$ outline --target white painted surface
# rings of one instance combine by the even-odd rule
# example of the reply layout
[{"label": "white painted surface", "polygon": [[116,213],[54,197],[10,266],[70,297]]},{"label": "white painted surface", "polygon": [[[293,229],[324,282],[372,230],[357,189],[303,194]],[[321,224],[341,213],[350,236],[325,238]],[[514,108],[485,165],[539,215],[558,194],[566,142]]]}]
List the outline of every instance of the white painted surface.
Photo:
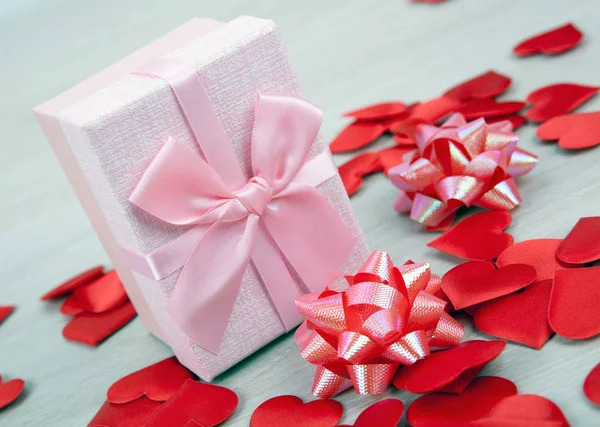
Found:
[{"label": "white painted surface", "polygon": [[[0,5],[0,78],[2,90],[0,106],[0,273],[0,304],[17,304],[17,310],[0,328],[0,372],[6,379],[20,377],[27,381],[26,396],[0,413],[1,427],[60,426],[85,426],[101,405],[110,384],[121,376],[170,355],[169,349],[146,333],[137,319],[94,350],[62,339],[61,330],[67,319],[58,314],[58,303],[40,303],[39,295],[68,276],[107,259],[91,227],[32,115],[30,109],[195,15],[226,20],[245,14],[276,19],[309,98],[325,110],[324,135],[330,139],[346,124],[340,113],[369,103],[389,99],[411,102],[438,96],[450,86],[491,68],[514,77],[514,84],[504,99],[521,99],[539,86],[561,81],[599,85],[600,2],[455,0],[436,6],[413,4],[406,0],[338,1],[275,1],[119,0],[89,1],[59,0],[3,0]],[[540,155],[540,167],[518,182],[525,203],[514,212],[514,225],[509,229],[517,239],[564,236],[580,216],[599,215],[598,181],[600,148],[572,154],[535,138],[535,125],[520,129],[523,147]],[[585,376],[600,359],[600,339],[577,342],[554,337],[540,352],[510,343],[504,353],[483,372],[512,379],[523,393],[540,393],[560,405],[573,426],[600,426],[600,410],[585,400],[581,390]],[[309,400],[313,368],[301,359],[291,337],[287,335],[219,378],[216,383],[232,388],[240,397],[240,406],[226,425],[246,426],[254,408],[269,397],[290,393]],[[382,176],[369,177],[364,188],[352,201],[372,248],[386,249],[398,263],[408,258],[432,263],[434,271],[442,274],[457,261],[424,246],[434,235],[421,232],[419,226],[390,208],[397,190]],[[573,20],[587,35],[581,47],[559,57],[514,58],[511,47],[526,36]],[[345,393],[338,399],[346,406],[345,422],[352,422],[361,410],[378,399]],[[391,389],[388,394],[410,403],[416,396]],[[600,97],[586,104],[580,111],[591,111],[600,108]],[[468,327],[467,338],[482,336]],[[384,139],[377,147],[391,143]]]}]

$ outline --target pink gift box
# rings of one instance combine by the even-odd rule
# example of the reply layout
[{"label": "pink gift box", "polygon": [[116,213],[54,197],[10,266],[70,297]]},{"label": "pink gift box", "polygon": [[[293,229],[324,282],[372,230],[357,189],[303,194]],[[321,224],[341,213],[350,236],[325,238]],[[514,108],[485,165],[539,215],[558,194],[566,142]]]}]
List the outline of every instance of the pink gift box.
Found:
[{"label": "pink gift box", "polygon": [[[124,250],[147,254],[183,235],[194,226],[176,226],[161,220],[136,206],[129,199],[145,171],[169,137],[198,152],[196,141],[171,89],[164,81],[132,73],[153,59],[166,58],[191,65],[202,80],[208,96],[247,179],[251,174],[250,145],[257,95],[274,95],[304,98],[276,26],[272,21],[243,16],[228,23],[197,18],[56,98],[36,108],[36,115],[81,201],[143,321],[149,330],[171,346],[179,360],[207,382],[287,331],[253,263],[248,264],[218,352],[209,351],[194,342],[180,329],[167,312],[167,306],[178,277],[178,271],[159,280],[133,270]],[[356,241],[341,271],[355,272],[368,255],[368,249],[338,174],[315,187],[331,204]],[[308,161],[328,149],[319,135],[307,156]],[[301,280],[294,275],[302,289]],[[302,320],[298,314],[296,325]]]}]

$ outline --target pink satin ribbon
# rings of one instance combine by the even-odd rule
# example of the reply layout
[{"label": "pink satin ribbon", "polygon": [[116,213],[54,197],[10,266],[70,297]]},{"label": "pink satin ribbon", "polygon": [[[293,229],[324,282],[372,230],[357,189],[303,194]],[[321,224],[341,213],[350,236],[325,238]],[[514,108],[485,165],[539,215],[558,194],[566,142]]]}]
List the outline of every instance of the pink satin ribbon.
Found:
[{"label": "pink satin ribbon", "polygon": [[358,394],[379,394],[386,390],[400,365],[410,365],[429,355],[430,351],[454,346],[460,342],[464,333],[463,326],[445,311],[447,302],[442,299],[441,279],[431,273],[428,263],[407,264],[395,267],[387,253],[375,250],[356,275],[346,277],[349,287],[343,293],[327,289],[319,294],[307,294],[297,298],[296,305],[306,319],[296,332],[295,337],[302,356],[310,363],[317,366],[312,391],[315,396],[328,399],[353,385]]},{"label": "pink satin ribbon", "polygon": [[[196,225],[192,229],[149,254],[140,254],[125,248],[125,256],[133,269],[158,281],[181,269],[167,308],[172,319],[195,343],[214,353],[218,352],[248,265],[252,261],[275,306],[284,327],[287,331],[299,323],[300,317],[294,308],[294,299],[308,290],[313,292],[322,289],[327,273],[342,267],[355,244],[355,239],[327,199],[315,187],[338,173],[328,150],[307,161],[307,156],[321,125],[321,111],[306,101],[288,96],[258,95],[251,143],[252,177],[245,179],[232,146],[199,76],[189,64],[171,60],[157,60],[135,74],[163,79],[170,85],[200,149],[202,156],[170,137],[146,170],[130,198],[131,202],[162,220],[175,225]],[[287,267],[286,259],[303,282],[299,285]]]}]

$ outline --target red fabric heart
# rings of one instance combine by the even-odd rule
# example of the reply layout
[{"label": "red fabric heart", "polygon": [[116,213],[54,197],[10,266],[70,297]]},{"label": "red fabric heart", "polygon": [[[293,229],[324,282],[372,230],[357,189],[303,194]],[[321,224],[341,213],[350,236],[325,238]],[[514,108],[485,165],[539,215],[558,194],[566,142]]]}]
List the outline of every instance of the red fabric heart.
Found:
[{"label": "red fabric heart", "polygon": [[460,108],[456,111],[462,114],[466,120],[474,120],[482,117],[486,118],[495,117],[502,117],[512,115],[518,112],[524,108],[525,104],[524,102],[516,101],[511,101],[499,102],[492,98],[486,99],[475,99],[467,102]]},{"label": "red fabric heart", "polygon": [[126,404],[114,404],[106,401],[87,426],[90,427],[137,427],[144,426],[149,417],[162,405],[162,403],[153,401],[145,397],[142,397]]},{"label": "red fabric heart", "polygon": [[364,147],[377,139],[387,130],[387,126],[381,123],[374,121],[355,121],[343,129],[330,144],[330,149],[332,153],[339,153],[356,150],[360,148]]},{"label": "red fabric heart", "polygon": [[103,266],[96,266],[77,275],[71,278],[45,294],[39,299],[46,300],[60,298],[68,294],[78,287],[88,284],[102,276]]},{"label": "red fabric heart", "polygon": [[15,307],[16,306],[0,306],[0,323],[1,323],[14,311]]},{"label": "red fabric heart", "polygon": [[600,267],[591,267],[565,270],[557,270],[555,273],[548,313],[550,324],[557,334],[566,338],[575,339],[585,339],[600,334]]},{"label": "red fabric heart", "polygon": [[[446,350],[435,352],[411,365],[400,368],[393,381],[395,387],[415,393],[425,393],[439,390],[453,383],[466,373],[466,377],[472,378],[492,360],[502,352],[506,345],[504,341],[494,341],[472,340]],[[451,391],[457,391],[453,387]]]},{"label": "red fabric heart", "polygon": [[457,310],[497,298],[512,293],[529,285],[537,279],[534,267],[523,264],[513,264],[496,270],[493,264],[485,261],[471,261],[456,266],[445,274],[442,279],[442,289]]},{"label": "red fabric heart", "polygon": [[503,117],[499,117],[487,118],[486,121],[489,124],[500,122],[505,120],[510,122],[512,126],[512,130],[515,130],[519,128],[526,123],[527,120],[523,117],[519,115],[511,115],[509,116]]},{"label": "red fabric heart", "polygon": [[380,171],[383,169],[380,161],[379,154],[374,152],[368,152],[358,155],[338,168],[339,173],[345,188],[349,196],[355,193],[360,187],[363,180],[363,176]]},{"label": "red fabric heart", "polygon": [[120,306],[114,309],[99,314],[93,313],[82,313],[75,316],[64,328],[62,332],[64,337],[68,340],[80,342],[91,346],[95,346],[122,327],[135,317],[136,313],[134,308],[131,302],[127,301]]},{"label": "red fabric heart", "polygon": [[183,427],[197,425],[203,427],[213,427],[223,422],[232,415],[238,404],[238,397],[234,392],[226,388],[199,382],[188,379],[173,396],[154,412],[145,425],[147,427]]},{"label": "red fabric heart", "polygon": [[539,138],[545,140],[558,140],[558,144],[561,148],[572,150],[590,148],[600,143],[600,112],[594,112],[590,113],[581,113],[564,115],[553,118],[545,122],[539,126],[536,133]]},{"label": "red fabric heart", "polygon": [[568,427],[569,423],[560,409],[555,403],[541,396],[529,394],[522,394],[507,397],[492,408],[488,415],[473,423],[471,426],[482,427]]},{"label": "red fabric heart", "polygon": [[403,402],[397,399],[385,399],[370,406],[363,411],[352,426],[348,425],[340,425],[337,427],[396,427],[401,420],[404,408]]},{"label": "red fabric heart", "polygon": [[80,302],[77,297],[71,294],[64,300],[59,309],[60,313],[66,316],[74,316],[81,313],[85,311],[81,306]]},{"label": "red fabric heart", "polygon": [[568,113],[572,111],[596,94],[600,88],[569,83],[561,83],[543,87],[529,94],[526,101],[533,106],[527,111],[526,116],[529,120],[540,122]]},{"label": "red fabric heart", "polygon": [[434,123],[444,118],[450,114],[458,110],[462,106],[461,102],[451,98],[443,96],[443,97],[436,98],[414,105],[410,110],[411,117],[414,119],[420,119],[430,123]]},{"label": "red fabric heart", "polygon": [[144,395],[152,400],[159,401],[166,401],[177,392],[187,379],[193,379],[194,375],[177,361],[176,357],[171,357],[132,373],[116,381],[108,390],[107,397],[110,402],[120,404],[130,402]]},{"label": "red fabric heart", "polygon": [[575,47],[583,39],[583,34],[571,22],[567,24],[532,37],[520,43],[514,47],[513,52],[519,56],[526,56],[538,53],[549,54],[558,54],[569,50]]},{"label": "red fabric heart", "polygon": [[540,349],[553,333],[548,320],[548,309],[552,287],[552,280],[546,280],[532,284],[521,293],[515,293],[478,305],[473,318],[476,327],[489,335],[513,341],[535,348]]},{"label": "red fabric heart", "polygon": [[570,265],[562,263],[557,259],[556,253],[561,241],[560,239],[533,239],[519,242],[505,249],[498,257],[496,261],[497,265],[501,268],[509,265],[518,264],[524,264],[529,265],[535,268],[538,281],[553,279],[555,270],[577,267],[574,265]]},{"label": "red fabric heart", "polygon": [[352,111],[344,114],[344,116],[362,120],[377,120],[386,119],[399,116],[405,114],[407,111],[407,106],[400,102],[387,102],[376,104]]},{"label": "red fabric heart", "polygon": [[585,380],[583,387],[584,393],[589,400],[597,405],[600,405],[600,362],[588,375]]},{"label": "red fabric heart", "polygon": [[467,101],[473,99],[482,99],[495,97],[501,94],[510,86],[511,82],[510,78],[494,71],[490,70],[467,81],[463,82],[444,93],[445,97],[454,99],[460,101]]},{"label": "red fabric heart", "polygon": [[411,146],[408,147],[403,146],[399,147],[392,147],[384,149],[378,152],[380,164],[383,169],[384,173],[387,175],[389,169],[402,163],[404,156],[412,151],[414,151],[415,147]]},{"label": "red fabric heart", "polygon": [[434,393],[419,397],[410,405],[407,411],[407,419],[412,427],[466,426],[478,419],[487,416],[494,406],[504,399],[517,393],[517,388],[511,381],[499,377],[486,376],[476,378],[464,392],[458,395],[441,393]]},{"label": "red fabric heart", "polygon": [[508,212],[500,211],[493,211],[480,213],[468,217],[434,240],[428,243],[428,246],[446,253],[462,258],[474,260],[488,260],[496,258],[500,253],[513,244],[514,238],[509,234],[502,231],[510,225],[512,217]]},{"label": "red fabric heart", "polygon": [[303,404],[302,400],[295,396],[279,396],[266,401],[259,406],[254,412],[250,420],[250,427],[271,427],[276,426],[299,427],[334,427],[343,415],[343,408],[341,404],[336,401],[330,400],[317,400]]},{"label": "red fabric heart", "polygon": [[21,394],[24,388],[25,384],[22,379],[13,379],[2,383],[2,379],[0,376],[0,409],[4,408],[14,402]]},{"label": "red fabric heart", "polygon": [[600,259],[600,217],[588,217],[579,219],[573,228],[557,248],[556,255],[563,262],[574,264],[583,264]]},{"label": "red fabric heart", "polygon": [[86,312],[95,313],[101,313],[117,307],[124,303],[128,298],[120,279],[114,269],[99,279],[78,288],[74,290],[70,298],[74,300],[73,305],[77,305]]}]

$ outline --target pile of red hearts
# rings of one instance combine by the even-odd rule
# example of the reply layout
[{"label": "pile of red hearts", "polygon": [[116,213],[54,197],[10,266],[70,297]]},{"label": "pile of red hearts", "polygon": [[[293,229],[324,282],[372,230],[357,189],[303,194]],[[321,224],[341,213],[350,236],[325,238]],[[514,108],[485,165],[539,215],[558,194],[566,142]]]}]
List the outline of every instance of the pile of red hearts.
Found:
[{"label": "pile of red hearts", "polygon": [[[8,381],[2,382],[2,376],[0,376],[0,410],[14,402],[21,394],[24,388],[25,382],[21,379],[12,379]],[[0,306],[0,324],[14,311],[15,307],[13,306]]]},{"label": "pile of red hearts", "polygon": [[210,427],[218,425],[231,416],[238,404],[238,397],[234,392],[228,389],[195,381],[193,374],[171,357],[128,375],[115,382],[107,391],[107,400],[87,426],[90,427],[142,426],[151,427]]},{"label": "pile of red hearts", "polygon": [[471,260],[448,271],[442,279],[442,289],[456,309],[464,309],[472,315],[476,326],[488,334],[540,349],[554,332],[563,337],[573,339],[586,339],[600,334],[600,267],[593,267],[588,264],[600,259],[600,217],[582,218],[564,239],[541,239],[529,240],[513,244],[513,237],[503,231],[510,223],[510,215],[503,212],[489,212],[475,215],[464,220],[433,241],[428,245],[442,251]]},{"label": "pile of red hearts", "polygon": [[128,297],[118,276],[114,270],[104,273],[101,265],[85,271],[63,283],[42,296],[40,300],[51,300],[66,297],[60,308],[61,313],[68,316],[74,316],[67,324],[63,330],[63,336],[68,340],[81,342],[90,346],[95,346],[122,327],[135,317],[136,312]]}]

